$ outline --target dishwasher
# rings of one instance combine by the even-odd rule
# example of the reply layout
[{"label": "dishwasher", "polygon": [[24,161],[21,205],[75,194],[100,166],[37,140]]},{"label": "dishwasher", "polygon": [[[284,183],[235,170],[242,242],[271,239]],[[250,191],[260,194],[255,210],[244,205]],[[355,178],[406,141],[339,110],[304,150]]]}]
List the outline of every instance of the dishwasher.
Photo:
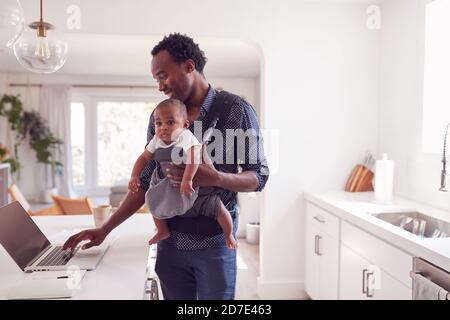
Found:
[{"label": "dishwasher", "polygon": [[[413,269],[410,274],[413,281],[413,287],[414,285],[414,280],[416,275],[420,275],[426,278],[434,284],[440,287],[446,291],[445,295],[440,299],[446,300],[450,300],[450,272],[443,269],[421,258],[415,257],[413,259]],[[414,294],[413,295],[413,299],[415,299]]]}]

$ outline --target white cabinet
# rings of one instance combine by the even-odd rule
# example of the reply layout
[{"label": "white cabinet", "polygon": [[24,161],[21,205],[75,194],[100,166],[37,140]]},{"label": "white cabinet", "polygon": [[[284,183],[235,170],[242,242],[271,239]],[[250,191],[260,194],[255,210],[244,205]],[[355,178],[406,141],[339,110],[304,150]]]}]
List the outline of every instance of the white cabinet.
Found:
[{"label": "white cabinet", "polygon": [[341,228],[341,243],[352,249],[355,253],[378,266],[393,277],[401,282],[408,287],[412,287],[412,282],[409,273],[412,267],[412,256],[394,246],[346,221],[342,221]]},{"label": "white cabinet", "polygon": [[321,232],[319,240],[318,250],[320,255],[319,274],[319,299],[334,300],[338,299],[339,271],[339,240],[330,235],[325,232]]},{"label": "white cabinet", "polygon": [[314,205],[307,203],[306,234],[305,245],[306,259],[305,270],[306,268],[305,290],[312,299],[338,299],[339,265],[339,219],[335,216]]},{"label": "white cabinet", "polygon": [[340,257],[340,299],[377,299],[396,300],[411,299],[412,295],[411,284],[409,273],[412,267],[412,257],[404,252],[347,222],[343,220],[341,225],[342,231]]},{"label": "white cabinet", "polygon": [[411,289],[389,275],[376,265],[366,260],[342,243],[341,248],[341,259],[340,298],[344,300],[407,300],[411,299]]},{"label": "white cabinet", "polygon": [[346,221],[307,201],[306,206],[306,228],[305,251],[306,255],[305,268],[305,290],[312,299],[346,299],[357,300],[368,299],[397,300],[412,299],[412,283],[408,273],[412,268],[412,256],[397,247]]},{"label": "white cabinet", "polygon": [[344,300],[362,300],[369,299],[366,293],[366,282],[364,271],[370,264],[364,259],[345,246],[341,244],[341,258],[340,279],[341,283],[340,290],[340,298]]},{"label": "white cabinet", "polygon": [[313,299],[319,299],[319,269],[318,267],[320,262],[319,257],[317,253],[317,238],[321,230],[315,225],[311,223],[307,223],[306,228],[306,237],[305,241],[306,245],[305,249],[306,255],[305,273],[306,273],[305,285],[305,289],[309,296]]},{"label": "white cabinet", "polygon": [[305,272],[305,290],[312,299],[367,299],[400,300],[412,298],[412,283],[409,273],[412,268],[412,256],[397,247],[393,244],[389,243],[335,215],[307,201],[306,206]]}]

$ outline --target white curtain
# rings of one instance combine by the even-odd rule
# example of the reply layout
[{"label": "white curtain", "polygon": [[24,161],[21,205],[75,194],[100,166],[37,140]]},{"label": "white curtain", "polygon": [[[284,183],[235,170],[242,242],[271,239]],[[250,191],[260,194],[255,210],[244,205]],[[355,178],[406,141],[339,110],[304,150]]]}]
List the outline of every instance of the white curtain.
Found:
[{"label": "white curtain", "polygon": [[[55,175],[55,186],[58,190],[58,194],[68,197],[73,197],[74,193],[72,189],[72,164],[71,141],[70,133],[71,131],[70,111],[71,103],[71,87],[66,85],[44,85],[40,91],[39,112],[43,118],[47,120],[50,129],[54,135],[63,141],[61,148],[61,152],[56,153],[56,160],[63,164],[63,175]],[[46,178],[47,186],[51,186],[52,182],[51,170],[47,170]]]}]

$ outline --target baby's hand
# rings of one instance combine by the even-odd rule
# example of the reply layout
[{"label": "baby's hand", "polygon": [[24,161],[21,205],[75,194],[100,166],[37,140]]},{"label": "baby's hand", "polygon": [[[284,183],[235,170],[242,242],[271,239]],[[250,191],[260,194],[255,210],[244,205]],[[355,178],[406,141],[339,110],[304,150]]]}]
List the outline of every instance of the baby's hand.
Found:
[{"label": "baby's hand", "polygon": [[131,178],[128,185],[128,189],[133,193],[137,192],[138,191],[140,186],[140,182],[139,177],[131,177]]},{"label": "baby's hand", "polygon": [[180,191],[182,195],[192,195],[195,191],[192,186],[192,180],[188,181],[183,180],[180,185]]}]

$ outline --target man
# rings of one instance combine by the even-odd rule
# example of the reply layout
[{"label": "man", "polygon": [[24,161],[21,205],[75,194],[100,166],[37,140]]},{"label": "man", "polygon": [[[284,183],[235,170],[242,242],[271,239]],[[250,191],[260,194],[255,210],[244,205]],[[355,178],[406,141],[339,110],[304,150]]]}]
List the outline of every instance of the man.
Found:
[{"label": "man", "polygon": [[[214,165],[209,161],[200,165],[194,180],[194,187],[222,188],[221,199],[232,215],[235,233],[237,228],[237,211],[236,200],[237,192],[262,191],[268,178],[268,169],[262,146],[257,117],[252,107],[245,100],[230,94],[217,92],[208,83],[203,73],[206,59],[203,53],[193,39],[181,34],[170,34],[154,47],[151,71],[159,86],[159,90],[169,97],[183,101],[187,107],[189,124],[201,120],[202,134],[213,125],[225,137],[227,129],[255,130],[258,134],[258,140],[249,139],[246,144],[244,159],[232,154],[233,163],[218,160]],[[236,250],[231,250],[226,247],[223,233],[215,220],[202,216],[190,216],[186,213],[186,217],[182,216],[168,219],[168,224],[171,234],[169,238],[158,243],[157,257],[155,270],[160,280],[165,299],[234,299],[236,276]],[[86,230],[74,235],[66,241],[64,248],[75,248],[82,240],[91,240],[83,245],[84,249],[100,244],[111,231],[140,208],[144,202],[144,197],[154,170],[161,170],[160,166],[152,160],[141,173],[140,190],[134,193],[128,193],[119,209],[101,228]],[[170,166],[167,170],[167,175],[175,186],[182,180],[183,167]],[[148,127],[147,144],[155,133],[152,114]],[[236,152],[236,145],[231,150],[224,145],[224,153]],[[213,119],[213,114],[219,114],[218,121]],[[191,125],[190,130],[194,130],[194,125]]]}]

